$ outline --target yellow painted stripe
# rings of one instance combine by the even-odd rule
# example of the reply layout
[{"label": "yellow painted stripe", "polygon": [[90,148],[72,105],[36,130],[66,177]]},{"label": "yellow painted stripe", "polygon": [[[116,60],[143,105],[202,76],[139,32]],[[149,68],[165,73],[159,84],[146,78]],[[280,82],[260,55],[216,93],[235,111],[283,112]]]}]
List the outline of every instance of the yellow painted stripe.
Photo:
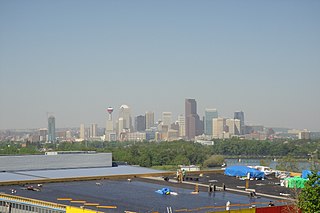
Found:
[{"label": "yellow painted stripe", "polygon": [[99,206],[101,204],[97,203],[86,203],[83,205],[92,206]]},{"label": "yellow painted stripe", "polygon": [[95,206],[98,208],[102,208],[111,209],[115,209],[118,207],[116,206]]},{"label": "yellow painted stripe", "polygon": [[75,203],[86,203],[86,201],[82,200],[73,200],[70,202]]},{"label": "yellow painted stripe", "polygon": [[71,201],[73,199],[71,198],[57,198],[57,200],[62,200]]}]

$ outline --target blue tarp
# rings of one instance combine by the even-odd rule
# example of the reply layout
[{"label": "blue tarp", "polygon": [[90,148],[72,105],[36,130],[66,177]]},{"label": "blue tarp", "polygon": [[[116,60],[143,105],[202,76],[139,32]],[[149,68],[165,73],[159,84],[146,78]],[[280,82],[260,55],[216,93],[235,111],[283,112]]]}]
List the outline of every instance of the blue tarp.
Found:
[{"label": "blue tarp", "polygon": [[226,168],[224,174],[230,176],[246,177],[249,172],[250,174],[250,178],[257,178],[262,179],[260,178],[265,178],[265,173],[253,168],[250,168],[246,166],[230,166]]},{"label": "blue tarp", "polygon": [[[313,173],[309,170],[303,170],[302,172],[302,176],[301,177],[305,179],[308,179],[308,175],[311,175]],[[320,175],[320,171],[318,171],[317,174]]]},{"label": "blue tarp", "polygon": [[169,195],[170,193],[171,192],[169,188],[164,188],[160,189],[156,191],[154,192],[156,192],[163,195]]}]

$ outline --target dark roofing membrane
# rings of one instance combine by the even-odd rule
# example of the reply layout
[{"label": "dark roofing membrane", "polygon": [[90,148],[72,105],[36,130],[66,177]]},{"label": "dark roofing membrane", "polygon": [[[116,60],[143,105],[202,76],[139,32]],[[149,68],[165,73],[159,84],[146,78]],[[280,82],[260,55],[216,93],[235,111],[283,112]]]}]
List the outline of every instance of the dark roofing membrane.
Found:
[{"label": "dark roofing membrane", "polygon": [[[195,210],[191,212],[207,212],[219,206],[223,208],[228,200],[233,204],[249,204],[253,202],[269,202],[269,198],[250,198],[246,195],[241,195],[223,191],[219,191],[211,193],[205,192],[201,192],[198,194],[190,194],[194,190],[175,187],[168,187],[173,191],[178,193],[178,195],[162,195],[154,191],[165,187],[165,181],[160,184],[148,183],[141,181],[136,181],[134,178],[132,181],[122,180],[83,181],[56,183],[51,183],[43,184],[40,192],[24,190],[19,186],[0,186],[0,192],[10,193],[11,189],[17,189],[17,195],[21,196],[69,205],[78,206],[82,204],[69,203],[71,201],[58,201],[57,198],[71,198],[74,200],[83,200],[92,203],[98,203],[101,205],[106,205],[117,206],[117,209],[108,209],[108,212],[122,212],[126,210],[140,212],[149,212],[153,211],[166,212],[166,207],[171,207],[173,211],[181,209]],[[236,207],[231,207],[231,209],[248,208],[248,206]],[[200,208],[210,206],[213,208],[205,208],[201,210]],[[220,208],[214,210],[224,210]]]}]

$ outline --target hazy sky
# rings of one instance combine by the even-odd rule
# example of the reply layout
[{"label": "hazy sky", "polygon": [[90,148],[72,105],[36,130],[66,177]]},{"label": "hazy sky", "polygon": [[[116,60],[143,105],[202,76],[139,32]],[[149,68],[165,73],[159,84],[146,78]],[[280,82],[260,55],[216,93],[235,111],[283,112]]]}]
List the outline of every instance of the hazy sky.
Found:
[{"label": "hazy sky", "polygon": [[198,113],[202,117],[205,108],[217,108],[222,117],[233,117],[233,111],[244,110],[247,123],[276,127],[303,128],[320,131],[320,0],[301,1],[285,0],[264,1],[256,0],[174,0],[144,0],[112,0],[55,0],[27,0],[1,0],[0,8],[0,129],[15,128],[38,128],[47,126],[46,113],[51,111],[56,116],[56,127],[76,127],[83,123],[87,124],[96,123],[102,128],[105,124],[106,115],[105,110],[108,106],[114,107],[116,118],[120,105],[126,104],[131,107],[133,115],[144,114],[146,110],[154,111],[157,119],[163,111],[172,111],[175,119],[178,114],[184,113],[184,98],[195,98],[198,104]]}]

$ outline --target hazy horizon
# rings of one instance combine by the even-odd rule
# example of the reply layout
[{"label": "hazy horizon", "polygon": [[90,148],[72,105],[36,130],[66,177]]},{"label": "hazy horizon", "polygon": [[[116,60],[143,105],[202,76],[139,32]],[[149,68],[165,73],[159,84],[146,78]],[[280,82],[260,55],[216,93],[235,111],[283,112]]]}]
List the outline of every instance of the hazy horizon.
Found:
[{"label": "hazy horizon", "polygon": [[319,97],[320,85],[320,1],[313,0],[303,1],[265,1],[243,0],[211,1],[207,0],[195,1],[128,1],[77,0],[61,1],[12,0],[0,2],[0,129],[18,129],[47,127],[47,112],[52,112],[56,116],[56,128],[76,127],[83,123],[87,124],[96,123],[101,127],[105,126],[106,108],[110,106],[114,108],[114,119],[120,106],[126,103],[132,110],[132,115],[139,115],[149,111],[155,112],[155,117],[160,118],[162,112],[168,111],[173,113],[173,121],[180,114],[184,114],[184,98],[196,98],[199,116],[204,116],[204,108],[216,108],[221,116],[232,118],[234,111],[244,110],[246,123],[275,127],[282,127],[320,131],[320,101]]}]

